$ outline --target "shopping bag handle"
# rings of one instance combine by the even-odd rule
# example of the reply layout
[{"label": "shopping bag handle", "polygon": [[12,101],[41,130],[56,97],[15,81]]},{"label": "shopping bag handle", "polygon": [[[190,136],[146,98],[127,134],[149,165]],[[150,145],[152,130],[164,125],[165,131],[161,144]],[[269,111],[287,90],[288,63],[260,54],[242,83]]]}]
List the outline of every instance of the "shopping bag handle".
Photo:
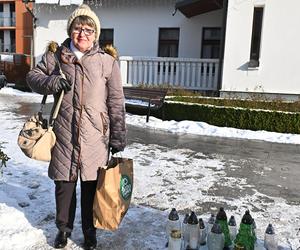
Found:
[{"label": "shopping bag handle", "polygon": [[[116,157],[112,155],[108,158],[106,166],[105,170],[106,168],[107,170],[115,167],[122,162],[122,156],[120,157]],[[108,153],[108,157],[110,154],[111,153]]]}]

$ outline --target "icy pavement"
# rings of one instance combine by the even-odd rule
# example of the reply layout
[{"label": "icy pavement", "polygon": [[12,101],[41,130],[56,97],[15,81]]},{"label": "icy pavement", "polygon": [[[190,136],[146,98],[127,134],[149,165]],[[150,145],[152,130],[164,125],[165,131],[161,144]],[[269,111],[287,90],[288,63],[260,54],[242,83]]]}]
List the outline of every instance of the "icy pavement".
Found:
[{"label": "icy pavement", "polygon": [[[97,231],[98,249],[136,250],[165,249],[165,222],[171,207],[176,207],[180,212],[181,216],[188,211],[193,210],[206,221],[210,212],[217,212],[220,206],[224,206],[228,217],[234,214],[238,223],[246,209],[249,209],[257,224],[258,244],[261,249],[264,230],[270,221],[274,225],[282,249],[300,249],[300,217],[299,200],[288,195],[291,189],[288,185],[293,173],[298,173],[294,168],[299,162],[295,157],[293,162],[286,163],[285,159],[280,154],[271,156],[275,160],[267,165],[255,158],[256,153],[263,151],[263,155],[270,155],[266,150],[248,151],[246,146],[240,150],[237,142],[230,152],[222,151],[227,142],[220,139],[213,146],[208,142],[200,145],[202,149],[193,146],[193,141],[187,144],[181,143],[184,139],[179,135],[176,146],[170,147],[162,134],[157,133],[147,140],[135,134],[131,134],[130,143],[123,154],[134,159],[134,187],[132,205],[122,223],[120,229],[115,232]],[[0,185],[0,249],[52,249],[56,230],[54,221],[55,217],[54,184],[47,176],[47,163],[42,163],[26,158],[19,149],[16,142],[18,133],[25,119],[38,106],[24,105],[31,100],[19,96],[7,97],[0,96],[0,139],[3,149],[11,159],[4,170],[4,176]],[[77,209],[74,231],[66,249],[81,249],[82,239],[80,216],[80,209]],[[295,194],[300,191],[298,185],[293,185]],[[278,182],[268,182],[268,179],[278,178]],[[279,172],[272,168],[272,164],[280,169],[284,168]],[[295,153],[299,149],[295,144]],[[276,166],[277,160],[282,166]],[[178,136],[170,133],[169,137]],[[147,129],[144,134],[152,132]],[[136,130],[133,126],[129,130]]]}]

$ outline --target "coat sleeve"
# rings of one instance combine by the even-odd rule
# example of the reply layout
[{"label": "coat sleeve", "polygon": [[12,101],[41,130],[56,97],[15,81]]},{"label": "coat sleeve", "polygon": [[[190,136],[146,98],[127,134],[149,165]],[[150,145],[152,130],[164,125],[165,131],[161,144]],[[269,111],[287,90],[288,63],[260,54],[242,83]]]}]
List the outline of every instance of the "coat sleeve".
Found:
[{"label": "coat sleeve", "polygon": [[57,85],[58,80],[59,81],[60,77],[58,74],[54,74],[55,65],[55,61],[53,55],[51,57],[50,53],[45,53],[42,58],[42,60],[38,63],[36,67],[31,70],[27,73],[26,80],[29,87],[35,92],[40,93],[38,94],[48,95],[53,94],[58,92]]},{"label": "coat sleeve", "polygon": [[120,151],[123,151],[126,145],[126,135],[125,112],[125,104],[124,99],[123,88],[121,79],[121,75],[118,63],[115,59],[112,66],[112,72],[108,80],[108,95],[107,102],[108,112],[110,120],[110,141],[109,143],[110,147],[113,147]]}]

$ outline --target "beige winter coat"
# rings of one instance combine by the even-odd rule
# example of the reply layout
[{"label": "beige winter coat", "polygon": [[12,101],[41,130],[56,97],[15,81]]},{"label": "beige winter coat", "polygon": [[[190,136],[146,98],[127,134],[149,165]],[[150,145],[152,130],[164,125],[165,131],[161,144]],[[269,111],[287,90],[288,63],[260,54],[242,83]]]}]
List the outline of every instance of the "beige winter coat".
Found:
[{"label": "beige winter coat", "polygon": [[[69,49],[70,39],[67,39],[56,52],[57,57],[61,64],[62,69],[66,76],[68,81],[72,82],[72,90],[66,93],[63,99],[60,110],[54,125],[54,130],[57,140],[52,152],[52,158],[49,167],[48,173],[50,178],[56,180],[73,181],[77,180],[79,171],[83,181],[96,180],[98,168],[105,165],[107,160],[109,145],[123,151],[126,144],[125,111],[123,90],[118,62],[111,56],[107,54],[96,45],[79,60],[75,56]],[[36,92],[42,94],[53,94],[56,102],[59,95],[55,87],[56,83],[60,78],[58,68],[54,58],[53,53],[48,52],[43,55],[41,62],[32,70],[27,75],[26,79],[29,86]]]}]

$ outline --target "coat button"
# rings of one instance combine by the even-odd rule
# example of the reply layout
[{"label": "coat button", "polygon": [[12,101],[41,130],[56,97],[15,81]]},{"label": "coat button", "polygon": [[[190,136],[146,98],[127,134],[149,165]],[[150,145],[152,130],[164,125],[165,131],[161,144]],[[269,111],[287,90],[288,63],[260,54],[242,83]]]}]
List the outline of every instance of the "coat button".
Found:
[{"label": "coat button", "polygon": [[77,180],[77,176],[73,173],[72,172],[70,179],[72,181],[76,181]]}]

